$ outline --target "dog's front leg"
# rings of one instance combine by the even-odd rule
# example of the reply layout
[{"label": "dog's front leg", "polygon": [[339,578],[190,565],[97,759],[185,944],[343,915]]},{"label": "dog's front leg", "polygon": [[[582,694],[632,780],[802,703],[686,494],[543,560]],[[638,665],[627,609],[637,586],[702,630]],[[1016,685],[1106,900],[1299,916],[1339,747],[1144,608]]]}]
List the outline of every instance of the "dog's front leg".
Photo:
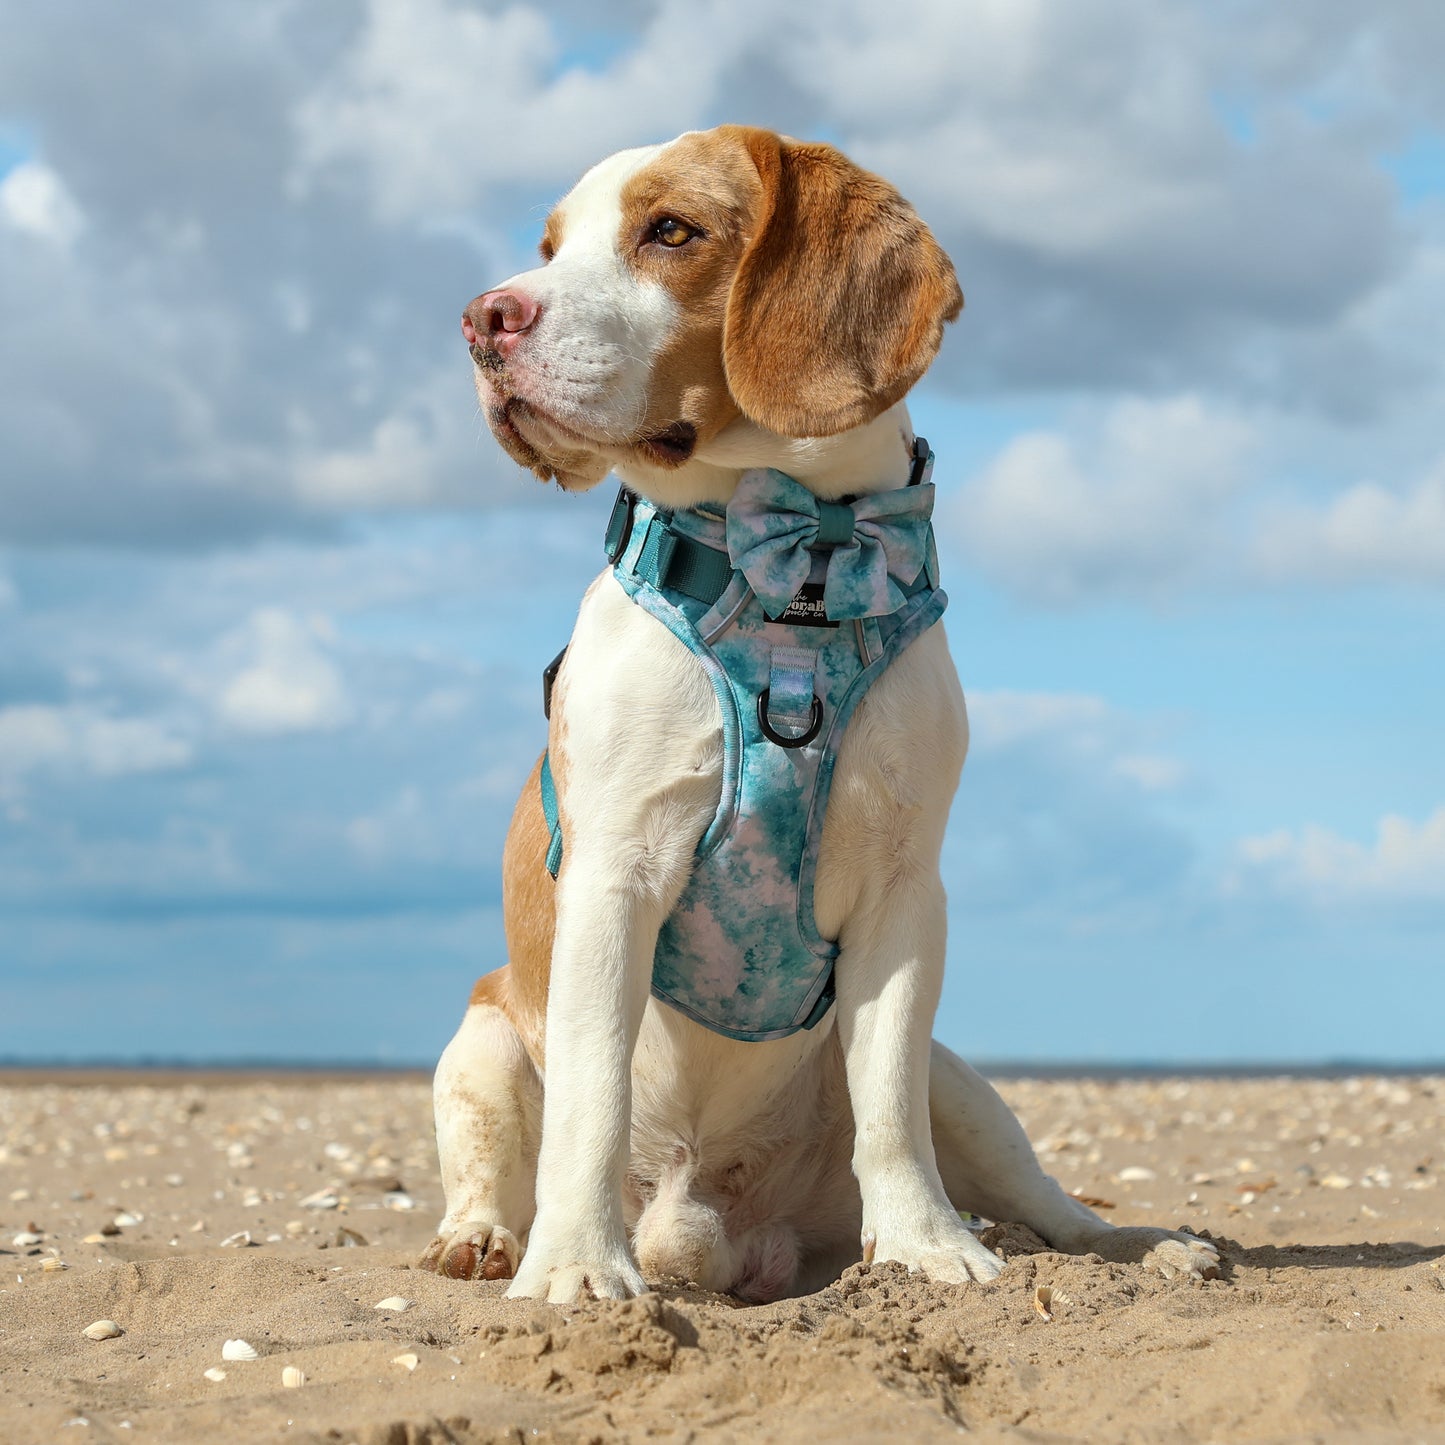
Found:
[{"label": "dog's front leg", "polygon": [[946,1196],[936,1163],[929,1114],[931,1030],[941,986],[946,923],[944,890],[939,879],[913,876],[879,890],[848,929],[837,965],[839,1024],[855,1127],[853,1166],[862,1195],[862,1246],[865,1260],[897,1260],[937,1281],[990,1280],[999,1274],[1002,1262],[965,1227]]},{"label": "dog's front leg", "polygon": [[598,857],[583,836],[559,878],[557,927],[547,1014],[544,1107],[537,1185],[538,1210],[525,1257],[508,1294],[565,1302],[583,1297],[628,1298],[647,1289],[628,1251],[620,1192],[627,1162],[631,1104],[630,1063],[648,993],[653,953],[662,918],[618,874],[618,858]]},{"label": "dog's front leg", "polygon": [[683,644],[604,576],[587,594],[554,698],[552,743],[564,838],[547,1009],[542,1134],[538,1160],[536,1218],[510,1295],[566,1302],[586,1296],[626,1298],[647,1288],[629,1252],[621,1204],[631,1131],[631,1061],[648,996],[658,932],[689,877],[697,843],[716,810],[722,783],[721,718],[712,685]]}]

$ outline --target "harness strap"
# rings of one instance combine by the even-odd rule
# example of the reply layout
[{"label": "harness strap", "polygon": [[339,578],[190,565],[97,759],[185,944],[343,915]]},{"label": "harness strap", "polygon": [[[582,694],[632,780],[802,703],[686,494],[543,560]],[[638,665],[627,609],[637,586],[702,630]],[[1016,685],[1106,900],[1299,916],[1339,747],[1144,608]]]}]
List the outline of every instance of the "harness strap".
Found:
[{"label": "harness strap", "polygon": [[550,753],[544,753],[540,773],[540,790],[545,819],[550,832],[550,841],[545,860],[547,870],[555,880],[559,872],[563,854],[563,839],[557,793],[550,763]]},{"label": "harness strap", "polygon": [[816,736],[822,721],[821,704],[818,698],[816,675],[819,654],[811,648],[772,647],[770,654],[770,673],[765,702],[760,702],[759,721],[766,737],[783,746],[803,746]]}]

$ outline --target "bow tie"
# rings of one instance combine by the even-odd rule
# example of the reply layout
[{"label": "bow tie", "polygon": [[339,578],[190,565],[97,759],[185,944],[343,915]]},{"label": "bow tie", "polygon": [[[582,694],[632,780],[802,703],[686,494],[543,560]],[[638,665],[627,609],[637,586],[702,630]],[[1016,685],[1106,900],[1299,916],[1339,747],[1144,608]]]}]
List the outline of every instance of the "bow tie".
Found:
[{"label": "bow tie", "polygon": [[927,561],[935,487],[929,483],[861,497],[851,504],[822,501],[788,475],[769,468],[745,472],[727,509],[726,528],[730,561],[743,573],[770,617],[780,616],[807,580],[812,566],[812,551],[831,548],[824,586],[824,607],[829,620],[891,615],[907,600],[902,588],[915,581]]}]

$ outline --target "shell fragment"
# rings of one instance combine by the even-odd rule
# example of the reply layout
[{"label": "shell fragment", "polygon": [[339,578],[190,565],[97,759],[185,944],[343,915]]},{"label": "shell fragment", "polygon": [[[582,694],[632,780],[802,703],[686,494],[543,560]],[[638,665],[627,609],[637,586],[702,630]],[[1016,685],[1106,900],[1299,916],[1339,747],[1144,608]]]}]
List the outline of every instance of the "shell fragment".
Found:
[{"label": "shell fragment", "polygon": [[409,1372],[413,1372],[419,1364],[419,1358],[414,1352],[407,1352],[392,1358],[390,1363],[401,1366]]},{"label": "shell fragment", "polygon": [[1052,1310],[1053,1304],[1053,1291],[1051,1287],[1042,1285],[1036,1288],[1033,1301],[1035,1310],[1043,1321],[1050,1322],[1054,1319]]},{"label": "shell fragment", "polygon": [[252,1246],[253,1241],[249,1231],[240,1231],[230,1235],[221,1241],[219,1247],[232,1248],[244,1248]]},{"label": "shell fragment", "polygon": [[18,1232],[12,1239],[12,1245],[17,1248],[29,1248],[41,1243],[44,1237],[42,1233],[31,1230]]},{"label": "shell fragment", "polygon": [[302,1370],[294,1366],[286,1366],[282,1372],[282,1385],[287,1388],[298,1388],[306,1383],[306,1376]]},{"label": "shell fragment", "polygon": [[326,1187],[307,1196],[299,1201],[300,1207],[315,1210],[330,1210],[338,1208],[340,1204],[340,1196],[334,1188]]},{"label": "shell fragment", "polygon": [[44,1260],[42,1264],[42,1272],[53,1272],[64,1271],[70,1267],[68,1263],[63,1260],[56,1257],[49,1257]]},{"label": "shell fragment", "polygon": [[382,1311],[401,1312],[411,1307],[414,1302],[398,1296],[392,1296],[382,1299],[373,1306],[374,1310]]},{"label": "shell fragment", "polygon": [[95,1321],[81,1332],[88,1338],[94,1341],[101,1341],[118,1337],[123,1333],[122,1328],[112,1320],[103,1319]]},{"label": "shell fragment", "polygon": [[232,1362],[251,1361],[259,1358],[258,1352],[250,1343],[242,1339],[228,1339],[223,1344],[221,1353],[223,1360]]},{"label": "shell fragment", "polygon": [[216,1383],[223,1381],[227,1378],[227,1372],[217,1367],[212,1367],[204,1371],[204,1378]]}]

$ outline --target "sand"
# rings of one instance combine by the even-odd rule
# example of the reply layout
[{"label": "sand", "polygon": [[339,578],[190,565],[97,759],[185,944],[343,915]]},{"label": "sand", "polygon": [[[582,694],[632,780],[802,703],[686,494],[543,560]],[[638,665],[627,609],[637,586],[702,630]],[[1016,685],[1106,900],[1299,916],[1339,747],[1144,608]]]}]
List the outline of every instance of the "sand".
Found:
[{"label": "sand", "polygon": [[[857,1440],[1168,1441],[1445,1441],[1445,1258],[1441,1078],[1011,1081],[1000,1086],[1064,1185],[1108,1204],[1116,1222],[1188,1224],[1223,1242],[1224,1278],[1191,1286],[1144,1269],[1056,1255],[1017,1226],[987,1235],[1011,1262],[992,1286],[933,1286],[892,1266],[851,1268],[836,1285],[810,1297],[753,1309],[670,1282],[642,1300],[559,1309],[504,1299],[504,1285],[455,1283],[412,1268],[442,1210],[425,1080],[418,1079],[99,1079],[8,1080],[0,1090],[0,1442],[342,1442]],[[260,1358],[222,1363],[224,1341],[247,1340]],[[81,1331],[105,1318],[123,1333],[97,1342]],[[282,1385],[286,1369],[305,1374],[299,1388]]]}]

